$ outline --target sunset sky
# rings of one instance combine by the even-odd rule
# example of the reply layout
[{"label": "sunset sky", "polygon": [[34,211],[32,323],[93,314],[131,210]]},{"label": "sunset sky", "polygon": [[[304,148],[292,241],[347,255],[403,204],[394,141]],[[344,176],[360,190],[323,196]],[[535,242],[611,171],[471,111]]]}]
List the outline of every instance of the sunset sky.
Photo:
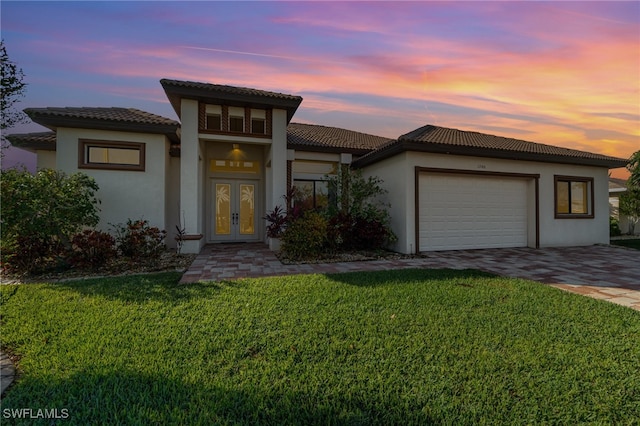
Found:
[{"label": "sunset sky", "polygon": [[[334,126],[395,138],[425,124],[478,131],[627,158],[640,147],[640,2],[271,2],[4,2],[0,3],[2,35],[10,57],[23,69],[29,88],[19,108],[55,106],[112,106],[133,107],[177,119],[159,83],[161,77],[250,87],[303,96],[304,100],[293,121]],[[2,166],[9,166],[18,160],[33,164],[23,150],[11,149]],[[45,130],[33,124],[13,128],[9,134]],[[613,176],[627,176],[621,168]]]}]

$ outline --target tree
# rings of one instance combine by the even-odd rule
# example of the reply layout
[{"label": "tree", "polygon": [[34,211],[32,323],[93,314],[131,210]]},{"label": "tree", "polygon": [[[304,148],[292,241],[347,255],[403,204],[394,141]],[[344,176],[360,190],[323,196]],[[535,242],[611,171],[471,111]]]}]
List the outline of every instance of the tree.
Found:
[{"label": "tree", "polygon": [[627,168],[631,173],[628,183],[629,188],[633,187],[640,188],[640,150],[634,153],[630,158],[628,163]]},{"label": "tree", "polygon": [[3,39],[0,43],[0,58],[1,80],[0,103],[0,115],[1,119],[0,126],[0,130],[2,130],[1,143],[1,149],[3,150],[8,147],[8,142],[4,136],[5,130],[26,121],[27,117],[23,112],[15,109],[15,105],[25,94],[26,84],[23,80],[24,76],[22,69],[9,59]]},{"label": "tree", "polygon": [[628,217],[629,223],[629,233],[633,235],[636,225],[640,220],[640,187],[635,187],[629,184],[626,192],[620,195],[619,200],[619,213]]}]

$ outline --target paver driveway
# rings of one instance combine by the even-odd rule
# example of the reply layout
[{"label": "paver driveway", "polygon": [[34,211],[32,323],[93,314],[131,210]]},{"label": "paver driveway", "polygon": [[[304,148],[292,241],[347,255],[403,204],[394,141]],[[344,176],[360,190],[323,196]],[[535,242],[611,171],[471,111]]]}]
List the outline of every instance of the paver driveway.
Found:
[{"label": "paver driveway", "polygon": [[473,250],[430,252],[412,258],[315,264],[283,265],[264,244],[253,243],[249,244],[212,245],[205,247],[182,278],[183,283],[215,280],[229,280],[246,277],[273,276],[303,273],[332,273],[410,268],[432,268],[477,269],[505,276],[531,279],[569,291],[612,302],[640,310],[640,251],[614,246],[599,245],[593,246],[534,249],[526,248]]}]

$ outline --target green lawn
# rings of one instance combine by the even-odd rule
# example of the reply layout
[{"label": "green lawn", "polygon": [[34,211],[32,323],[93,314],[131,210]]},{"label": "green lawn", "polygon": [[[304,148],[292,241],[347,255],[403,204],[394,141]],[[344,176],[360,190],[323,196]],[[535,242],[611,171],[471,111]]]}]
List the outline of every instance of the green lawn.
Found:
[{"label": "green lawn", "polygon": [[640,238],[636,239],[611,240],[611,244],[626,247],[632,248],[638,250],[640,250]]},{"label": "green lawn", "polygon": [[640,314],[630,309],[521,280],[494,277],[472,271],[407,270],[333,275],[303,275],[206,284],[178,285],[179,275],[174,273],[51,284],[2,286],[2,346],[22,357],[19,364],[22,376],[2,401],[2,414],[13,408],[68,409],[69,418],[59,424],[381,424],[634,424],[640,417]]}]

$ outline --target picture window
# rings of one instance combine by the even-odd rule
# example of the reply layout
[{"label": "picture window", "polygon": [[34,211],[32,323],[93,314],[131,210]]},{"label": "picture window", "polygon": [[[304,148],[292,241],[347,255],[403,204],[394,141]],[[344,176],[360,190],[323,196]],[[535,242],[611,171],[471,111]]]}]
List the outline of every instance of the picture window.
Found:
[{"label": "picture window", "polygon": [[111,169],[120,170],[145,171],[145,144],[141,143],[85,140],[79,140],[79,168],[94,169]]}]

